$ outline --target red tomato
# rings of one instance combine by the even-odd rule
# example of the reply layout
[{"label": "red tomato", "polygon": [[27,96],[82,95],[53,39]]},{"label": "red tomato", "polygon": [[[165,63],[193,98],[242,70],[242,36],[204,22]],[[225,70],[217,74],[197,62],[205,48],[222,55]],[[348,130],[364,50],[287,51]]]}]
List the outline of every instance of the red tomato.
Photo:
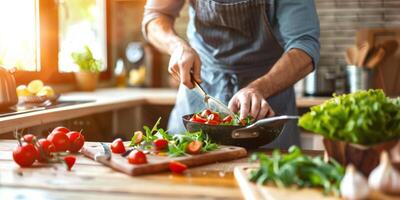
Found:
[{"label": "red tomato", "polygon": [[57,132],[52,132],[49,136],[48,134],[47,140],[51,141],[54,145],[56,149],[57,152],[64,152],[68,150],[69,148],[70,143],[68,137],[65,133],[60,131],[55,131]]},{"label": "red tomato", "polygon": [[67,166],[67,170],[70,171],[71,171],[71,170],[74,165],[76,161],[76,157],[72,155],[67,155],[69,156],[65,156],[63,159],[65,163]]},{"label": "red tomato", "polygon": [[134,137],[136,137],[135,144],[138,144],[142,142],[143,138],[143,132],[141,131],[135,131],[134,133]]},{"label": "red tomato", "polygon": [[206,121],[205,124],[213,125],[217,125],[220,123],[218,121],[212,120],[208,120],[210,121]]},{"label": "red tomato", "polygon": [[164,150],[168,148],[168,141],[164,139],[156,139],[153,143],[154,146],[157,151],[159,151]]},{"label": "red tomato", "polygon": [[116,138],[118,139],[115,139],[112,143],[110,147],[112,152],[114,153],[121,154],[126,152],[126,151],[125,147],[121,138]]},{"label": "red tomato", "polygon": [[17,146],[13,151],[13,159],[19,166],[24,167],[28,167],[32,165],[35,161],[37,157],[37,152],[33,144],[29,143],[23,143],[22,146]]},{"label": "red tomato", "polygon": [[211,113],[212,115],[212,111],[210,109],[207,109],[203,110],[203,111],[200,116],[204,118],[207,118]]},{"label": "red tomato", "polygon": [[23,136],[23,140],[27,143],[32,143],[33,145],[33,141],[36,140],[36,136],[35,136],[32,134],[27,134]]},{"label": "red tomato", "polygon": [[131,151],[127,157],[129,163],[132,164],[143,164],[147,163],[147,158],[145,154],[141,151],[137,150],[133,150],[132,153]]},{"label": "red tomato", "polygon": [[66,134],[71,131],[69,129],[65,127],[59,126],[60,127],[55,127],[57,128],[53,129],[51,133],[57,132],[61,132],[65,134]]},{"label": "red tomato", "polygon": [[204,123],[208,120],[207,119],[202,117],[198,114],[195,114],[194,117],[193,121],[196,122],[200,123]]},{"label": "red tomato", "polygon": [[223,118],[222,122],[227,123],[233,122],[231,121],[233,120],[232,116],[229,115],[227,116],[224,118]]},{"label": "red tomato", "polygon": [[192,154],[196,154],[200,153],[202,146],[202,142],[197,140],[193,140],[195,141],[190,142],[187,147],[186,150],[187,153]]},{"label": "red tomato", "polygon": [[69,151],[72,153],[76,153],[83,147],[85,140],[84,136],[79,132],[73,131],[70,132],[66,134],[69,140]]},{"label": "red tomato", "polygon": [[37,152],[37,158],[39,162],[47,162],[50,157],[52,152],[56,152],[56,151],[55,147],[53,143],[46,139],[42,138],[43,139],[39,139],[38,144],[41,148],[43,151],[44,155],[41,154],[40,149],[36,148]]},{"label": "red tomato", "polygon": [[217,113],[213,113],[209,115],[207,119],[209,121],[215,121],[219,122],[220,118],[218,114]]},{"label": "red tomato", "polygon": [[169,164],[169,169],[174,173],[180,174],[184,172],[188,167],[184,164],[176,161],[170,161]]}]

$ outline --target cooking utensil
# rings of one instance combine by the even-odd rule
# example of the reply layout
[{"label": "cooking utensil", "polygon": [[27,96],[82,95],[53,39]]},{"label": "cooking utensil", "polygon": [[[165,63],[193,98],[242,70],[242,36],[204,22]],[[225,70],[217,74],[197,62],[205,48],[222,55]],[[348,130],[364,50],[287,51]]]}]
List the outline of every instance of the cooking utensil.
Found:
[{"label": "cooking utensil", "polygon": [[364,67],[364,65],[366,61],[368,55],[371,49],[371,47],[368,42],[363,42],[359,48],[359,54],[357,58],[357,64],[355,64],[359,67]]},{"label": "cooking utensil", "polygon": [[332,70],[332,68],[321,66],[315,70],[305,77],[304,82],[304,95],[307,96],[332,96],[332,93],[334,93],[336,88],[336,81],[340,79],[339,73],[336,72]]},{"label": "cooking utensil", "polygon": [[270,143],[276,139],[280,135],[285,124],[289,120],[291,120],[299,118],[296,116],[287,116],[285,115],[268,118],[260,120],[251,125],[247,126],[221,125],[212,125],[189,121],[194,114],[182,116],[182,119],[186,129],[191,132],[198,131],[202,130],[205,134],[206,133],[211,140],[217,143],[225,145],[231,145],[240,146],[248,148],[256,148]]},{"label": "cooking utensil", "polygon": [[[169,170],[169,162],[172,160],[180,162],[190,167],[214,163],[219,162],[227,161],[245,157],[247,154],[247,150],[241,147],[229,146],[220,146],[220,148],[216,150],[200,154],[177,157],[171,157],[158,155],[150,153],[146,155],[148,163],[139,165],[136,165],[128,163],[127,158],[122,156],[119,154],[112,154],[109,160],[98,157],[97,162],[121,172],[134,176],[156,173]],[[96,155],[103,156],[104,148],[108,149],[107,144],[96,143],[92,145],[86,145],[82,148],[82,152],[85,156],[95,160]]]},{"label": "cooking utensil", "polygon": [[358,49],[356,46],[352,46],[348,48],[347,47],[346,54],[346,58],[348,58],[348,61],[347,62],[353,65],[356,65],[357,64],[358,54],[359,54]]},{"label": "cooking utensil", "polygon": [[227,106],[217,99],[207,94],[197,81],[194,79],[193,74],[191,78],[193,85],[194,83],[194,90],[198,92],[203,98],[204,103],[208,106],[207,107],[212,109],[213,110],[229,115],[233,117],[234,115],[234,114]]},{"label": "cooking utensil", "polygon": [[354,92],[360,90],[367,90],[373,87],[373,77],[374,73],[373,70],[365,67],[362,68],[358,66],[352,65],[350,65],[346,67],[347,79],[347,87],[349,92]]},{"label": "cooking utensil", "polygon": [[373,51],[369,57],[366,63],[366,67],[370,69],[374,69],[375,68],[382,62],[384,58],[386,53],[384,48],[380,47],[379,48]]},{"label": "cooking utensil", "polygon": [[17,104],[18,100],[16,92],[16,85],[15,80],[13,74],[16,70],[7,70],[4,68],[0,67],[0,110],[8,109],[9,107]]}]

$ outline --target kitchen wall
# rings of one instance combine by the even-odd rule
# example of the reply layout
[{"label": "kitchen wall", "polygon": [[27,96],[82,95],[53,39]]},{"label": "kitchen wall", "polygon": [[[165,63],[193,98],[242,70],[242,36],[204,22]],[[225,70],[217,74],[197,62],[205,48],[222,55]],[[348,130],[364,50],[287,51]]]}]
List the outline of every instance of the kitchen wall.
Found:
[{"label": "kitchen wall", "polygon": [[[400,0],[315,0],[320,19],[321,29],[321,59],[319,63],[319,67],[338,68],[345,65],[344,56],[344,52],[346,48],[355,43],[356,30],[364,28],[377,28],[400,27]],[[115,0],[113,4],[113,19],[114,24],[112,28],[113,35],[114,59],[122,54],[128,41],[137,40],[144,41],[140,31],[140,22],[142,18],[143,8],[145,0]],[[187,5],[182,10],[181,17],[176,20],[176,30],[181,36],[185,37],[186,26],[188,18]],[[171,81],[168,80],[167,72],[168,56],[163,55],[161,59],[162,61],[162,71],[164,75],[163,86],[170,85]]]}]

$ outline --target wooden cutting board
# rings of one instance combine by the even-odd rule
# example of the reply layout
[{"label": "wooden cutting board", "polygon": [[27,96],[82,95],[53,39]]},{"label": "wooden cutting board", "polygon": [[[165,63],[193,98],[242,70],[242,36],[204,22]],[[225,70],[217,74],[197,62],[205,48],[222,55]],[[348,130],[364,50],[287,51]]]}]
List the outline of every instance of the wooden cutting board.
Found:
[{"label": "wooden cutting board", "polygon": [[[155,173],[169,170],[168,163],[172,160],[178,161],[188,166],[189,167],[202,165],[224,161],[232,160],[240,158],[247,156],[247,150],[241,147],[231,146],[220,146],[220,148],[216,150],[202,154],[186,156],[172,158],[167,156],[161,156],[149,154],[147,156],[148,163],[146,164],[137,165],[129,164],[126,158],[121,156],[120,154],[112,154],[111,160],[97,160],[101,163],[118,171],[125,173],[129,175],[135,176],[147,174],[151,174]],[[82,147],[82,153],[86,156],[94,160],[95,155],[100,152],[103,152],[100,142],[93,145]]]},{"label": "wooden cutting board", "polygon": [[[307,188],[302,189],[290,188],[280,188],[270,185],[263,186],[253,183],[248,180],[249,168],[245,167],[235,167],[234,172],[235,179],[239,186],[243,196],[247,200],[257,200],[261,199],[270,200],[280,200],[284,199],[297,200],[341,200],[342,198],[331,196],[323,196],[323,189]],[[397,196],[392,196],[386,195],[377,191],[370,191],[369,200],[397,200],[400,198]]]}]

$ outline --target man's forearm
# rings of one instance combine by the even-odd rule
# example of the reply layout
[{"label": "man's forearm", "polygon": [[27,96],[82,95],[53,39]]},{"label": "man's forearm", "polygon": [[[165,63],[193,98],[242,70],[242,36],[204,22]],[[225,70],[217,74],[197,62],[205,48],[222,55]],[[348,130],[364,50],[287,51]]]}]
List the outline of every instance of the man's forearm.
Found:
[{"label": "man's forearm", "polygon": [[291,49],[280,58],[271,69],[267,74],[257,79],[247,86],[253,88],[260,90],[264,96],[264,98],[268,98],[281,91],[291,86],[299,80],[306,76],[306,75],[312,71],[312,60],[310,56],[302,50],[298,49]]},{"label": "man's forearm", "polygon": [[173,51],[179,43],[180,44],[187,44],[187,42],[178,36],[175,31],[173,27],[173,20],[167,17],[161,16],[151,21],[147,24],[147,34],[148,39],[150,42],[152,44],[161,51],[170,55],[171,55]]}]

